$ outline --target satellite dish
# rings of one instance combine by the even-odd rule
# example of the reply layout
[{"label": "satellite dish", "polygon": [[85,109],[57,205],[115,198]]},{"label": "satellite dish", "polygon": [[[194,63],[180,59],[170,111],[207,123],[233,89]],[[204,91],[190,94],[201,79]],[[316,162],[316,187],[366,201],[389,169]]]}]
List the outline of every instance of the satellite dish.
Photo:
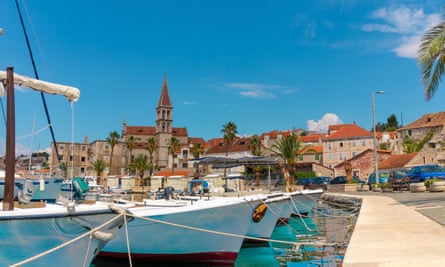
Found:
[{"label": "satellite dish", "polygon": [[20,203],[25,203],[25,204],[29,203],[32,199],[34,191],[34,186],[33,182],[29,179],[26,179],[24,183],[25,184],[19,184],[17,185],[19,190],[17,195]]}]

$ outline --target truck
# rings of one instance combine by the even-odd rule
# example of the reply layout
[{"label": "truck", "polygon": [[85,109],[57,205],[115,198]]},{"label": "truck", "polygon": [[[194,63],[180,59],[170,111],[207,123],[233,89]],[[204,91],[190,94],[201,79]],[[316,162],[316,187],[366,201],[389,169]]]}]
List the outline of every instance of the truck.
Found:
[{"label": "truck", "polygon": [[445,168],[438,164],[428,164],[424,165],[421,165],[412,167],[410,171],[407,174],[410,180],[410,183],[421,182],[425,182],[426,180],[439,179],[445,180]]}]

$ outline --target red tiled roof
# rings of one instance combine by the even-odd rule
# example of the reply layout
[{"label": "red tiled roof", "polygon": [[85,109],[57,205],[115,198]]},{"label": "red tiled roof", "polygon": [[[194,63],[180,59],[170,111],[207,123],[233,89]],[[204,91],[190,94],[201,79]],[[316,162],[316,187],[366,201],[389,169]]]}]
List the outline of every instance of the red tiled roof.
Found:
[{"label": "red tiled roof", "polygon": [[189,137],[188,139],[188,143],[191,144],[197,144],[206,145],[206,141],[202,138],[193,137]]},{"label": "red tiled roof", "polygon": [[381,163],[379,164],[379,168],[382,169],[386,169],[403,168],[419,153],[415,152],[413,153],[404,154],[398,155],[392,155],[387,159]]},{"label": "red tiled roof", "polygon": [[156,128],[152,126],[127,126],[126,128],[126,132],[127,136],[132,135],[155,135],[156,133]]},{"label": "red tiled roof", "polygon": [[327,136],[324,134],[313,134],[309,135],[303,136],[300,137],[301,141],[306,143],[313,142],[311,143],[316,142],[317,142],[325,136]]},{"label": "red tiled roof", "polygon": [[181,128],[179,128],[173,127],[172,131],[172,135],[175,136],[180,136],[184,137],[188,136],[188,133],[186,128],[185,127]]},{"label": "red tiled roof", "polygon": [[431,113],[423,115],[422,117],[415,121],[410,124],[406,125],[406,126],[399,129],[399,131],[403,130],[421,128],[425,128],[443,126],[445,125],[445,112],[440,112],[436,113]]},{"label": "red tiled roof", "polygon": [[336,129],[338,129],[333,133],[328,135],[323,138],[325,140],[344,139],[362,137],[372,137],[373,133],[364,129],[360,127],[355,124],[344,124],[340,126],[342,127],[332,127]]},{"label": "red tiled roof", "polygon": [[[233,141],[233,142],[228,148],[228,152],[229,152],[250,151],[249,146],[250,142],[250,138],[238,138]],[[225,153],[227,148],[226,144],[222,138],[221,137],[220,142],[219,142],[215,145],[210,147],[207,151],[207,154],[218,153]]]}]

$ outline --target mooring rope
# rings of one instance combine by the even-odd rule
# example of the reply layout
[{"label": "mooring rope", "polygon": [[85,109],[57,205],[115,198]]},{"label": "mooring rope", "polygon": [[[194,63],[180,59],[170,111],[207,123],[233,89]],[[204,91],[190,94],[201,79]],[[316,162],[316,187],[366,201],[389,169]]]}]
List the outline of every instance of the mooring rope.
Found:
[{"label": "mooring rope", "polygon": [[124,216],[125,212],[122,212],[122,213],[99,226],[75,238],[62,244],[55,247],[46,251],[29,258],[12,265],[9,266],[12,267],[18,267],[25,264],[29,263],[42,257],[54,252],[67,246],[97,231],[101,229],[107,225],[119,219],[120,219],[120,217]]},{"label": "mooring rope", "polygon": [[132,267],[131,251],[130,247],[128,231],[128,226],[126,218],[127,214],[128,213],[124,212],[125,219],[124,224],[126,240],[127,249],[128,253],[129,263],[130,267]]},{"label": "mooring rope", "polygon": [[243,235],[231,233],[227,233],[219,231],[206,229],[190,226],[180,224],[176,223],[168,222],[152,218],[145,217],[139,216],[132,214],[126,214],[131,217],[135,218],[152,222],[164,224],[181,228],[192,230],[209,233],[213,234],[226,236],[235,237],[260,241],[267,242],[279,243],[283,244],[294,245],[299,244],[299,242],[288,241],[278,240],[263,238],[254,237]]}]

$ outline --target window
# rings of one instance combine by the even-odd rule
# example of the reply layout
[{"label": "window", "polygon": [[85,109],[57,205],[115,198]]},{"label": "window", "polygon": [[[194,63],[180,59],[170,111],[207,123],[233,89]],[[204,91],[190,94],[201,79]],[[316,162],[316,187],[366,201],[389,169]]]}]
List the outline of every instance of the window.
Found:
[{"label": "window", "polygon": [[320,160],[320,155],[317,153],[315,153],[314,158],[315,156],[315,160]]},{"label": "window", "polygon": [[188,168],[188,163],[182,163],[182,168]]},{"label": "window", "polygon": [[354,141],[352,141],[352,146],[355,147],[356,146],[356,142]]},{"label": "window", "polygon": [[70,156],[69,159],[69,161],[73,161],[73,156]]},{"label": "window", "polygon": [[341,147],[343,147],[343,142],[340,142],[339,145]]},{"label": "window", "polygon": [[299,155],[298,158],[299,160],[303,160],[304,156],[303,155]]},{"label": "window", "polygon": [[86,146],[83,146],[81,147],[82,151],[86,151]]},{"label": "window", "polygon": [[64,145],[62,143],[60,146],[59,144],[59,149],[62,150],[64,149]]},{"label": "window", "polygon": [[363,140],[362,142],[362,146],[366,146],[366,141]]},{"label": "window", "polygon": [[343,153],[339,153],[339,159],[342,160],[344,159],[344,157]]},{"label": "window", "polygon": [[81,157],[81,162],[85,162],[86,160],[86,158],[85,157]]}]

